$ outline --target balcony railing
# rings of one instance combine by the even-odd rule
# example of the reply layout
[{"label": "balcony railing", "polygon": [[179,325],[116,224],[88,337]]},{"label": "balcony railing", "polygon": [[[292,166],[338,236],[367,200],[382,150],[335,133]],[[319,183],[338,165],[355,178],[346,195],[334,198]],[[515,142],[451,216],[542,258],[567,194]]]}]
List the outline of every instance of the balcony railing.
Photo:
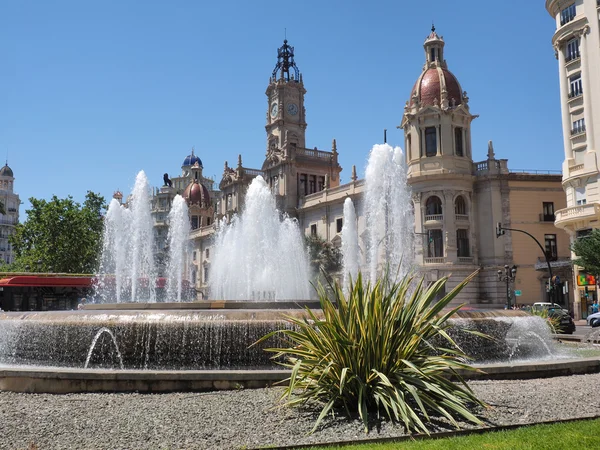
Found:
[{"label": "balcony railing", "polygon": [[568,95],[568,98],[571,99],[576,98],[580,96],[582,96],[583,93],[582,90],[577,90],[579,91],[570,91]]},{"label": "balcony railing", "polygon": [[459,256],[458,258],[458,262],[461,263],[471,263],[473,262],[473,258],[472,256],[466,257],[468,256]]},{"label": "balcony railing", "polygon": [[600,205],[595,203],[589,203],[591,204],[579,205],[575,206],[556,211],[555,213],[556,219],[556,225],[560,224],[561,222],[598,217],[600,217]]},{"label": "balcony railing", "polygon": [[586,131],[586,127],[584,123],[583,125],[577,126],[571,129],[571,134],[572,136],[580,134],[585,132]]},{"label": "balcony railing", "polygon": [[467,221],[469,220],[469,216],[466,214],[456,214],[455,217],[456,221]]},{"label": "balcony railing", "polygon": [[445,257],[426,257],[428,258],[424,258],[425,265],[426,264],[441,264],[445,263]]},{"label": "balcony railing", "polygon": [[443,221],[443,214],[435,214],[433,215],[425,215],[425,221]]},{"label": "balcony railing", "polygon": [[579,51],[568,53],[565,59],[566,62],[569,62],[580,58],[580,52]]},{"label": "balcony railing", "polygon": [[553,214],[545,214],[541,213],[539,216],[539,221],[542,222],[554,222],[555,220],[555,215]]}]

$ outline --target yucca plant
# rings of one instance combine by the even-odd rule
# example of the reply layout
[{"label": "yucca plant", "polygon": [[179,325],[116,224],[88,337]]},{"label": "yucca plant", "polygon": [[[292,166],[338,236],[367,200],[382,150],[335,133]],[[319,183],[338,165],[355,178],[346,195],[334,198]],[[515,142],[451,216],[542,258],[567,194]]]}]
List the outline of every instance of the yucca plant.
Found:
[{"label": "yucca plant", "polygon": [[[440,279],[427,288],[412,275],[392,284],[385,276],[374,284],[365,282],[360,273],[346,295],[339,284],[334,286],[332,300],[321,285],[318,289],[322,311],[318,313],[307,308],[305,318],[285,317],[293,328],[270,333],[260,341],[277,334],[283,335],[289,345],[285,348],[273,348],[266,350],[275,353],[274,359],[292,371],[281,399],[284,406],[296,406],[315,400],[324,404],[313,431],[328,413],[341,409],[347,412],[357,411],[368,433],[369,415],[382,413],[391,419],[403,423],[408,431],[429,433],[425,423],[431,421],[432,416],[444,417],[459,429],[457,417],[476,423],[482,423],[469,409],[473,406],[484,406],[455,370],[460,369],[473,369],[465,361],[469,360],[445,331],[450,325],[447,321],[461,306],[443,311],[475,274],[471,275],[436,303],[436,298],[446,284],[447,278]],[[443,348],[433,345],[433,341],[446,343]],[[448,376],[453,375],[454,383]]]}]

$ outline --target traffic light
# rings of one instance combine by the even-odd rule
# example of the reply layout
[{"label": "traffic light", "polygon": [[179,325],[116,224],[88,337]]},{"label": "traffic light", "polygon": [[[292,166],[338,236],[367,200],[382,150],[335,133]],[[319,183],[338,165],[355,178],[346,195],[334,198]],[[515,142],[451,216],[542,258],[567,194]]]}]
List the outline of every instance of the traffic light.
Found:
[{"label": "traffic light", "polygon": [[496,228],[496,237],[498,237],[505,234],[505,230],[502,227],[502,223],[500,222],[498,222]]}]

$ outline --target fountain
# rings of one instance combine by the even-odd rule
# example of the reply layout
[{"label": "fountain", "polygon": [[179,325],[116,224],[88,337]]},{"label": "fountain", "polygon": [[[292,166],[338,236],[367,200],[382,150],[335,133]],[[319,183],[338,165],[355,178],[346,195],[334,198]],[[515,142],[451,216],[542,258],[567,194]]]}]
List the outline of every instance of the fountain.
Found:
[{"label": "fountain", "polygon": [[153,244],[154,240],[153,225],[150,208],[150,187],[145,173],[141,171],[137,174],[128,209],[113,198],[109,206],[105,220],[105,227],[103,237],[103,244],[96,296],[98,301],[105,302],[111,301],[122,302],[156,302],[155,290],[157,274],[154,262]]},{"label": "fountain", "polygon": [[229,225],[222,226],[216,237],[214,260],[211,265],[210,280],[211,295],[214,299],[229,300],[304,300],[310,298],[310,292],[308,262],[300,230],[296,221],[286,217],[280,220],[280,215],[275,206],[275,199],[263,178],[259,175],[251,182],[246,195],[244,212],[239,217],[235,216]]},{"label": "fountain", "polygon": [[[216,300],[201,302],[181,302],[181,278],[186,259],[187,208],[181,197],[175,197],[170,217],[168,288],[170,303],[157,303],[151,288],[156,273],[152,263],[148,188],[146,176],[140,172],[127,210],[113,200],[107,213],[102,270],[115,276],[100,276],[101,303],[89,305],[80,311],[24,312],[0,312],[0,389],[60,392],[99,390],[128,390],[153,391],[224,388],[238,385],[261,386],[286,377],[286,373],[278,370],[263,348],[281,345],[277,338],[252,346],[258,339],[272,331],[289,326],[282,316],[303,316],[305,312],[297,306],[309,298],[308,265],[299,229],[295,221],[280,217],[273,197],[263,179],[258,177],[249,185],[244,212],[218,231],[211,272],[211,289]],[[368,234],[363,262],[359,251],[356,214],[349,198],[344,205],[343,241],[345,282],[363,266],[372,280],[388,265],[391,274],[402,276],[410,270],[412,263],[412,211],[400,150],[385,145],[373,147],[367,169],[367,190],[365,201]],[[497,318],[491,312],[460,312],[453,333],[461,346],[479,362],[494,362],[493,354],[510,363],[539,354],[548,355],[554,347],[546,335],[533,329],[528,315],[519,311],[507,311]],[[460,331],[460,326],[492,334],[496,340],[478,340]],[[535,339],[524,342],[515,325],[525,324],[529,333],[536,331]],[[530,341],[543,346],[530,348]]]},{"label": "fountain", "polygon": [[173,205],[168,217],[169,225],[168,241],[169,251],[167,266],[167,298],[176,300],[178,302],[182,300],[183,279],[183,275],[186,268],[186,263],[189,259],[190,253],[188,237],[191,229],[188,214],[188,208],[187,204],[181,195],[176,195],[173,201]]}]

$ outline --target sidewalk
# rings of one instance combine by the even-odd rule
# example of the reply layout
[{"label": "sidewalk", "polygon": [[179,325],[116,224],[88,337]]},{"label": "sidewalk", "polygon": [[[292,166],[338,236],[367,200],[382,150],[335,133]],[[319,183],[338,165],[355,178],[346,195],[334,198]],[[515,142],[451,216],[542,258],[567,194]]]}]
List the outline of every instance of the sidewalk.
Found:
[{"label": "sidewalk", "polygon": [[581,319],[579,320],[575,320],[574,322],[576,326],[585,326],[587,325],[587,321],[585,319]]}]

